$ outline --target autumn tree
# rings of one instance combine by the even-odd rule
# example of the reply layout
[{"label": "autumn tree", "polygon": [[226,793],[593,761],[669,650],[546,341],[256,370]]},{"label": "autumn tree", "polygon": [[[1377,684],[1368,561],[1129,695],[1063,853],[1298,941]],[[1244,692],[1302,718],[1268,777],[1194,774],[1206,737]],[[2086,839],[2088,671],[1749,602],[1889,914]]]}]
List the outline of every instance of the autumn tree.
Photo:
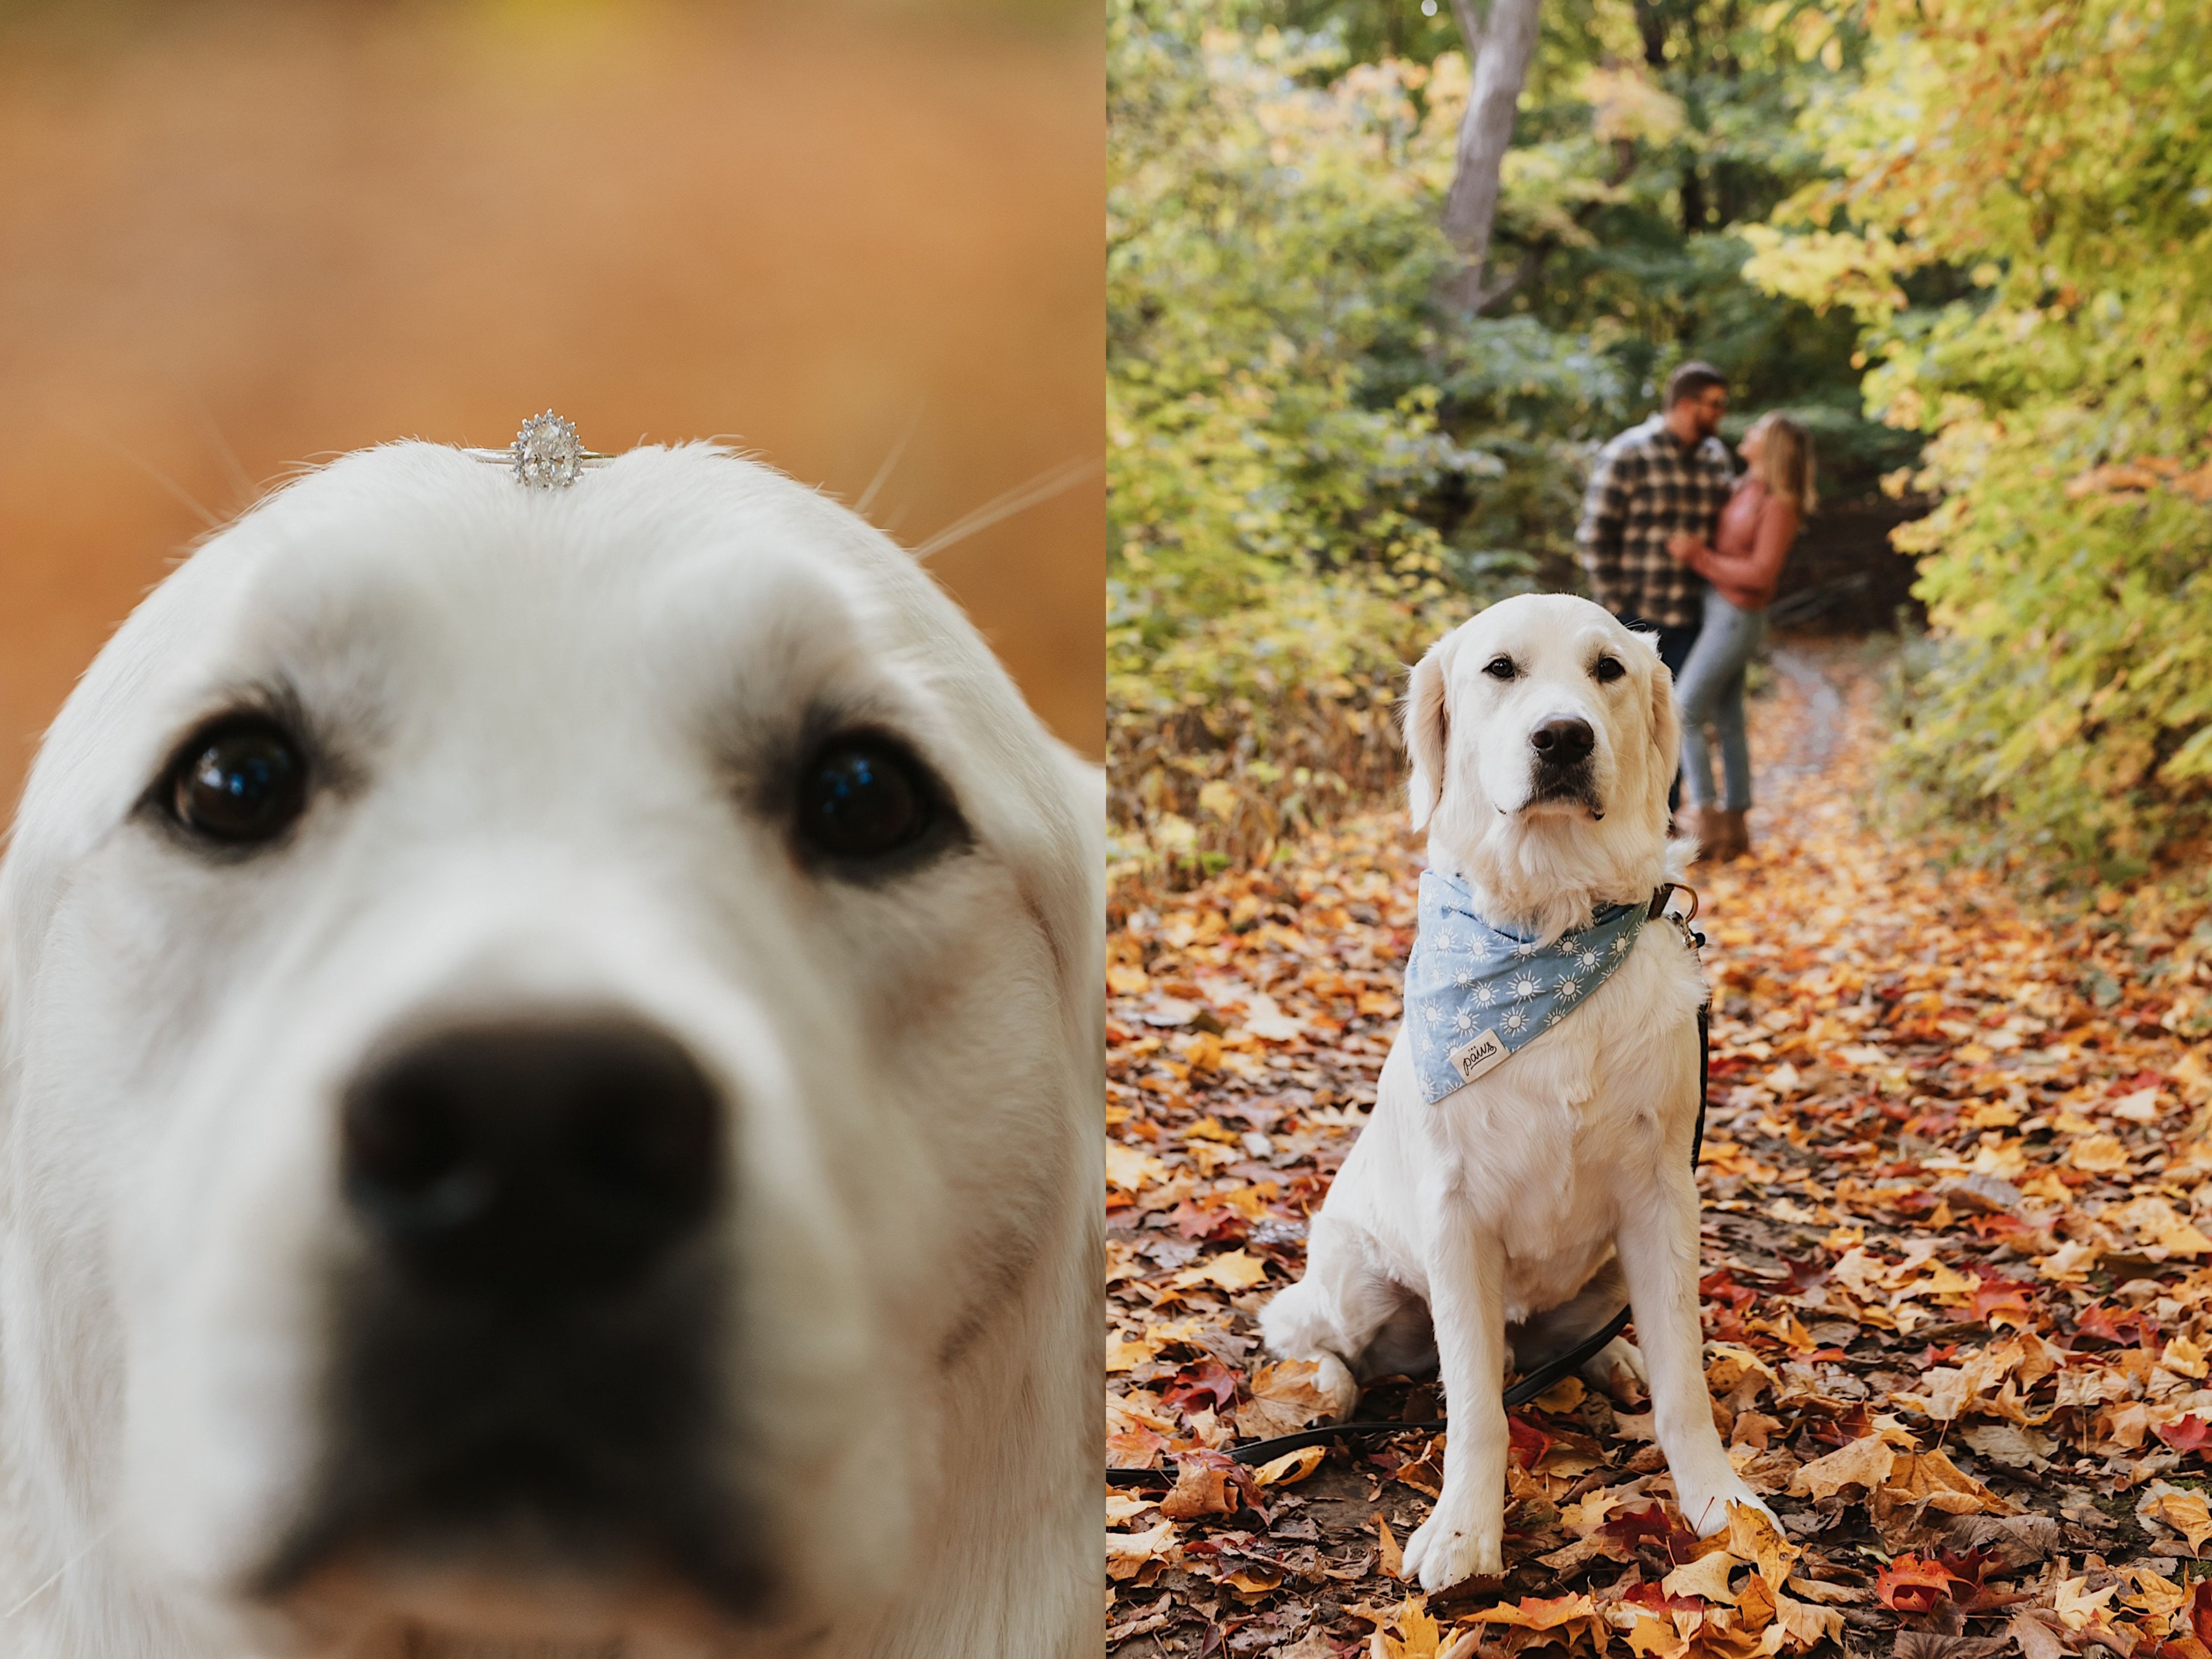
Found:
[{"label": "autumn tree", "polygon": [[1856,319],[1865,332],[1868,403],[1893,425],[1929,439],[1915,483],[1943,497],[1937,512],[1899,538],[1918,554],[1937,651],[1906,698],[1904,755],[1944,799],[2012,830],[2027,847],[2118,877],[2201,855],[2212,810],[2212,15],[2201,6],[2088,0],[2056,8],[2035,0],[1869,0],[1863,13],[1872,40],[1863,84],[1804,117],[1835,175],[1798,193],[1762,235],[1749,274],[1770,289]]}]

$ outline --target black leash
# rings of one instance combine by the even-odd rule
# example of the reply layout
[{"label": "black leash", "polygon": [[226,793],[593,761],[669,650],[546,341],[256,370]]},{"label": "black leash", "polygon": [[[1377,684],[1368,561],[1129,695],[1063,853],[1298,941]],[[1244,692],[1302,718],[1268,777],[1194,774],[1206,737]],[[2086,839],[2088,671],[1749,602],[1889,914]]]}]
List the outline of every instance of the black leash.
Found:
[{"label": "black leash", "polygon": [[[1425,1421],[1352,1421],[1318,1427],[1235,1447],[1227,1455],[1240,1465],[1260,1465],[1304,1448],[1328,1444],[1342,1437],[1438,1431],[1448,1427],[1445,1419]],[[1623,1333],[1632,1321],[1632,1310],[1625,1306],[1606,1324],[1565,1352],[1548,1360],[1503,1392],[1503,1404],[1508,1410],[1529,1402],[1579,1368]],[[1709,1092],[1711,1009],[1709,1000],[1698,1007],[1699,1066],[1698,1111],[1693,1131],[1692,1171],[1700,1161]],[[1665,905],[1674,890],[1690,893],[1692,908],[1686,916],[1673,918],[1694,955],[1706,940],[1689,927],[1698,913],[1695,890],[1665,884],[1654,896],[1648,919],[1656,921],[1666,915]],[[1107,1469],[1109,1486],[1139,1486],[1174,1480],[1174,1470],[1162,1468]]]}]

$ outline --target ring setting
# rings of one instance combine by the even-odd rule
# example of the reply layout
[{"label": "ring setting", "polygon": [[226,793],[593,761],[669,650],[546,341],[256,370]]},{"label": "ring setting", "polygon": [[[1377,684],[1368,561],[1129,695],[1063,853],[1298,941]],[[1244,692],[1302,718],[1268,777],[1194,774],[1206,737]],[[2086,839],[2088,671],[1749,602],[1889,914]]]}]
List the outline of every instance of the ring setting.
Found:
[{"label": "ring setting", "polygon": [[512,444],[504,450],[471,449],[463,452],[477,460],[509,468],[518,483],[528,489],[565,489],[574,485],[584,468],[604,465],[613,457],[583,449],[574,425],[550,409],[525,421]]}]

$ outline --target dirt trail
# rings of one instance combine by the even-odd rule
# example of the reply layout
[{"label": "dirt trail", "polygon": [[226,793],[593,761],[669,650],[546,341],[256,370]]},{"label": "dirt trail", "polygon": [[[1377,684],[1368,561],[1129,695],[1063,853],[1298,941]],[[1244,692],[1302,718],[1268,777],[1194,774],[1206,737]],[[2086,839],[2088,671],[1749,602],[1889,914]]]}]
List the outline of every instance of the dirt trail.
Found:
[{"label": "dirt trail", "polygon": [[[1773,691],[1753,708],[1753,750],[1765,763],[1755,860],[1698,874],[1715,1003],[1712,1106],[1704,1164],[1704,1306],[1713,1406],[1744,1475],[1784,1519],[1779,1536],[1748,1526],[1703,1546],[1682,1530],[1642,1408],[1565,1384],[1516,1417],[1506,1579],[1423,1599],[1390,1575],[1395,1546],[1425,1515],[1440,1474],[1437,1443],[1421,1432],[1349,1447],[1252,1488],[1221,1468],[1221,1449],[1310,1419],[1316,1401],[1301,1368],[1267,1363],[1253,1316],[1301,1267],[1305,1219],[1355,1136],[1395,1026],[1419,860],[1390,814],[1357,823],[1277,865],[1136,908],[1110,945],[1109,1461],[1160,1474],[1109,1494],[1115,1652],[1417,1659],[1534,1648],[1707,1659],[1844,1648],[1958,1659],[2082,1651],[2199,1659],[2212,1608],[2194,1553],[2212,1540],[2203,1448],[2212,1442],[2212,1073],[2201,1040],[2212,1024],[2212,926],[2150,908],[2052,919],[2029,910],[1992,874],[1942,864],[1929,846],[1886,842],[1863,815],[1876,787],[1874,680],[1858,649],[1796,641],[1776,652]],[[1361,1417],[1424,1418],[1440,1405],[1433,1384],[1407,1378],[1371,1389]]]}]

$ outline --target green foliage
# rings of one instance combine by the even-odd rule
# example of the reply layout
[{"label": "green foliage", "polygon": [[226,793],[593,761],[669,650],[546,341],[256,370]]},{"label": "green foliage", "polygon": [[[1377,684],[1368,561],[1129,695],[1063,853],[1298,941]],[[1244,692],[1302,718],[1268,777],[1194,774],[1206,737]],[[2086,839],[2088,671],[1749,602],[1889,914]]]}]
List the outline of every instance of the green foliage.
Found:
[{"label": "green foliage", "polygon": [[1718,361],[1737,380],[1740,415],[1782,404],[1815,424],[1830,497],[1863,491],[1911,457],[1914,440],[1860,415],[1854,323],[1746,282],[1743,226],[1822,173],[1822,149],[1796,124],[1821,88],[1850,77],[1865,43],[1808,0],[1551,0],[1509,159],[1485,313],[1470,317],[1456,296],[1462,259],[1440,230],[1470,75],[1447,6],[1431,20],[1395,0],[1109,0],[1109,717],[1116,818],[1177,856],[1263,850],[1273,830],[1256,805],[1273,790],[1283,826],[1314,823],[1391,775],[1385,709],[1401,668],[1443,626],[1515,586],[1578,587],[1571,540],[1594,447],[1650,411],[1667,369],[1692,354]]},{"label": "green foliage", "polygon": [[1872,0],[1864,80],[1806,115],[1838,177],[1801,192],[1777,218],[1796,229],[1762,234],[1748,273],[1767,288],[1854,318],[1875,362],[1865,397],[1893,425],[1930,439],[1914,483],[1944,497],[1935,515],[1899,532],[1900,548],[1925,554],[1922,586],[1938,647],[1914,683],[1899,758],[1925,787],[2072,867],[2116,878],[2201,854],[2212,812],[2212,17],[2202,7],[2091,0],[2061,8],[2021,0]]},{"label": "green foliage", "polygon": [[1426,297],[1453,263],[1435,218],[1434,198],[1449,174],[1450,131],[1440,106],[1425,120],[1407,96],[1413,65],[1368,66],[1316,89],[1298,79],[1332,62],[1331,46],[1266,27],[1244,35],[1200,27],[1214,12],[1174,0],[1124,0],[1109,13],[1109,366],[1110,529],[1118,577],[1145,597],[1133,622],[1155,647],[1185,623],[1249,605],[1283,575],[1356,564],[1368,578],[1413,592],[1441,570],[1442,538],[1418,511],[1423,495],[1452,478],[1499,474],[1495,456],[1459,447],[1437,426],[1437,387],[1415,376],[1389,385],[1376,364],[1419,359],[1433,348]]}]

